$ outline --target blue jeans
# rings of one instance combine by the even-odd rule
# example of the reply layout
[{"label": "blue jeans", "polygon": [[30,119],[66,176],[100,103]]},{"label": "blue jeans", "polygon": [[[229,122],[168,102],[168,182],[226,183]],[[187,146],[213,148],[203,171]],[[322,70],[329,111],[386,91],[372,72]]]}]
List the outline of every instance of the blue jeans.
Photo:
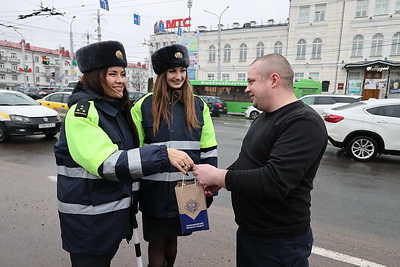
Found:
[{"label": "blue jeans", "polygon": [[239,229],[237,231],[237,253],[236,257],[237,263],[237,267],[271,267],[280,266],[303,267],[309,267],[308,257],[310,256],[313,242],[313,235],[310,227],[305,233],[291,237],[270,236],[266,237],[257,235],[249,234]]}]

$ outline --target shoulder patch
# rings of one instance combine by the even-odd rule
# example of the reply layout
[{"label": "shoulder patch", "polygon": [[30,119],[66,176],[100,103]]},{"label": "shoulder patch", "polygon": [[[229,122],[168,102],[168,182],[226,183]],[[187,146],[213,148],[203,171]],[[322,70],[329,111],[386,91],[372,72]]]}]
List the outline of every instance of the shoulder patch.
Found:
[{"label": "shoulder patch", "polygon": [[90,104],[87,99],[82,99],[84,100],[79,100],[75,109],[74,115],[77,117],[85,117],[85,119],[88,115]]}]

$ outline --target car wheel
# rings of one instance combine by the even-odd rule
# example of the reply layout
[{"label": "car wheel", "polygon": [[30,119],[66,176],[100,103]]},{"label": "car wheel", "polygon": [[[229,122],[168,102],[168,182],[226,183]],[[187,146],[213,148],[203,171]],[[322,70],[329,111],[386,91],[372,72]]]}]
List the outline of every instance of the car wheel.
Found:
[{"label": "car wheel", "polygon": [[4,124],[0,122],[0,142],[6,142],[10,140],[10,136],[7,132],[6,128]]},{"label": "car wheel", "polygon": [[255,119],[259,116],[259,112],[255,111],[253,111],[250,113],[250,117],[253,121]]},{"label": "car wheel", "polygon": [[363,162],[371,160],[376,157],[378,151],[378,147],[377,143],[373,138],[366,136],[360,136],[353,138],[349,143],[347,147],[348,152],[354,160]]}]

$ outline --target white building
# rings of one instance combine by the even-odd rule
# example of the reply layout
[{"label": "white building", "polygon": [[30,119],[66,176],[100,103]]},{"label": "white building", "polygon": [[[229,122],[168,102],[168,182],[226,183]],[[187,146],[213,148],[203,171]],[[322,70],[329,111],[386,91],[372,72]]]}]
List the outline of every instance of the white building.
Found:
[{"label": "white building", "polygon": [[185,32],[180,37],[174,32],[166,32],[154,34],[150,38],[150,53],[161,47],[174,43],[179,43],[187,45],[192,58],[192,63],[189,70],[189,79],[204,80],[246,80],[248,66],[256,58],[267,53],[279,53],[287,57],[295,72],[295,79],[308,78],[319,80],[323,82],[323,90],[330,93],[363,95],[365,99],[370,97],[381,98],[391,98],[400,97],[399,85],[400,81],[400,0],[345,0],[327,1],[305,0],[291,0],[288,23],[277,23],[268,19],[266,23],[258,23],[254,21],[247,22],[242,25],[238,23],[221,27],[220,36],[220,61],[218,54],[218,29],[209,30],[205,27],[199,27],[197,31]]},{"label": "white building", "polygon": [[[61,88],[66,86],[71,81],[78,81],[81,74],[77,66],[76,61],[72,59],[70,52],[62,47],[58,50],[33,46],[26,42],[24,47],[21,44],[7,41],[0,41],[0,89],[11,89],[14,87],[23,87],[46,86],[57,87]],[[147,64],[142,64],[139,62],[135,64],[129,62],[126,69],[127,75],[127,89],[130,91],[147,91],[148,69]]]}]

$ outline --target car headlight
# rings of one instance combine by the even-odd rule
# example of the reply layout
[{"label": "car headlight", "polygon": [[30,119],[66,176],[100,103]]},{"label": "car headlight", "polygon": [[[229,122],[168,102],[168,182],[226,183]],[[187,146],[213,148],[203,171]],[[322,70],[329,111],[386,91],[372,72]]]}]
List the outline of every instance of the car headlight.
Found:
[{"label": "car headlight", "polygon": [[12,122],[13,121],[24,122],[28,123],[26,122],[31,122],[31,119],[28,117],[17,115],[9,115],[9,116]]}]

